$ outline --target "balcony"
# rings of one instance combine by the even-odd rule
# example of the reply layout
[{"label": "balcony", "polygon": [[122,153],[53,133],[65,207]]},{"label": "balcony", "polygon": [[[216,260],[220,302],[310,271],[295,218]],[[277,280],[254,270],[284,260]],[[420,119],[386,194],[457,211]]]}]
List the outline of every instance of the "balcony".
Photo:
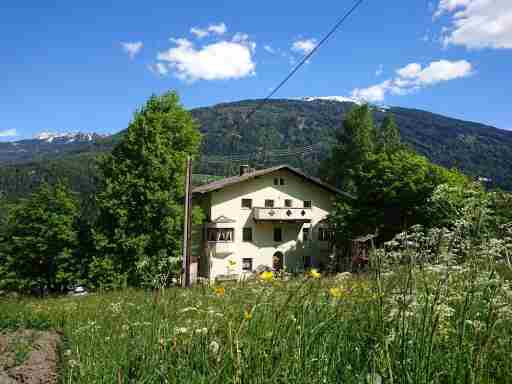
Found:
[{"label": "balcony", "polygon": [[253,217],[256,222],[292,222],[303,223],[310,222],[312,218],[312,208],[273,208],[253,207]]},{"label": "balcony", "polygon": [[216,242],[212,241],[208,241],[208,249],[214,253],[214,255],[222,256],[231,254],[235,252],[235,243],[233,242],[220,241]]}]

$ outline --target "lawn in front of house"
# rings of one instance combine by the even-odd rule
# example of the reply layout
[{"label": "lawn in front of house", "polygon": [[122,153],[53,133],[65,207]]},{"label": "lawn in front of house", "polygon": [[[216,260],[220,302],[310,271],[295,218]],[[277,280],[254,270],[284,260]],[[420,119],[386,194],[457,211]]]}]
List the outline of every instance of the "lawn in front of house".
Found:
[{"label": "lawn in front of house", "polygon": [[399,270],[378,277],[343,274],[327,278],[311,275],[286,281],[270,278],[218,286],[197,286],[191,289],[171,288],[153,292],[129,289],[80,297],[4,300],[0,301],[0,325],[4,330],[15,328],[54,328],[62,330],[65,339],[61,347],[62,382],[71,383],[328,383],[402,382],[419,383],[506,382],[512,380],[512,333],[511,298],[508,284],[499,284],[496,276],[460,267],[449,270],[434,266],[421,271]]}]

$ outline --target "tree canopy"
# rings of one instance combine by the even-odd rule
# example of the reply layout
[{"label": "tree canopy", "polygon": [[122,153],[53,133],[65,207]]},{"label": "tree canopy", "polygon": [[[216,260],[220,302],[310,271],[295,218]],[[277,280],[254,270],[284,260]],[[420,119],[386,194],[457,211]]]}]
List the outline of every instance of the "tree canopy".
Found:
[{"label": "tree canopy", "polygon": [[187,156],[197,154],[200,142],[200,135],[192,116],[182,107],[176,94],[172,92],[159,96],[152,96],[144,106],[136,113],[123,138],[110,155],[105,156],[99,163],[99,168],[102,175],[102,185],[97,197],[99,214],[94,235],[96,247],[102,256],[113,259],[113,263],[120,272],[125,273],[130,284],[139,285],[169,269],[171,264],[175,264],[181,253],[183,219],[184,175]]}]

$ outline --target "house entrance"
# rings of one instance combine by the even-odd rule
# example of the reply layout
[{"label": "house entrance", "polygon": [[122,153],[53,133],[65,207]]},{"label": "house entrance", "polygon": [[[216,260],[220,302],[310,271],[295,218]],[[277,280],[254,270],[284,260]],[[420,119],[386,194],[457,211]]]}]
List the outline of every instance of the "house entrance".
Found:
[{"label": "house entrance", "polygon": [[281,271],[283,267],[283,262],[284,256],[282,252],[276,252],[273,256],[273,266],[272,266],[275,271]]}]

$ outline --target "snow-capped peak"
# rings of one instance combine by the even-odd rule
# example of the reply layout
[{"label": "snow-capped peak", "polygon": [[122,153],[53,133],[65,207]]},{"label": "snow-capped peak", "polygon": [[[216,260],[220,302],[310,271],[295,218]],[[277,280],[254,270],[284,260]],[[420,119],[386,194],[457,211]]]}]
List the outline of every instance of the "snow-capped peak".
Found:
[{"label": "snow-capped peak", "polygon": [[65,141],[66,143],[70,143],[76,141],[80,141],[82,142],[87,141],[91,141],[95,139],[105,137],[105,135],[101,135],[96,133],[69,132],[62,133],[50,132],[42,132],[34,137],[37,140],[45,141],[51,144],[54,140]]},{"label": "snow-capped peak", "polygon": [[305,97],[302,97],[302,101],[307,101],[324,100],[328,101],[345,102],[349,102],[354,103],[359,105],[364,104],[362,100],[351,97],[339,96],[309,96]]}]

